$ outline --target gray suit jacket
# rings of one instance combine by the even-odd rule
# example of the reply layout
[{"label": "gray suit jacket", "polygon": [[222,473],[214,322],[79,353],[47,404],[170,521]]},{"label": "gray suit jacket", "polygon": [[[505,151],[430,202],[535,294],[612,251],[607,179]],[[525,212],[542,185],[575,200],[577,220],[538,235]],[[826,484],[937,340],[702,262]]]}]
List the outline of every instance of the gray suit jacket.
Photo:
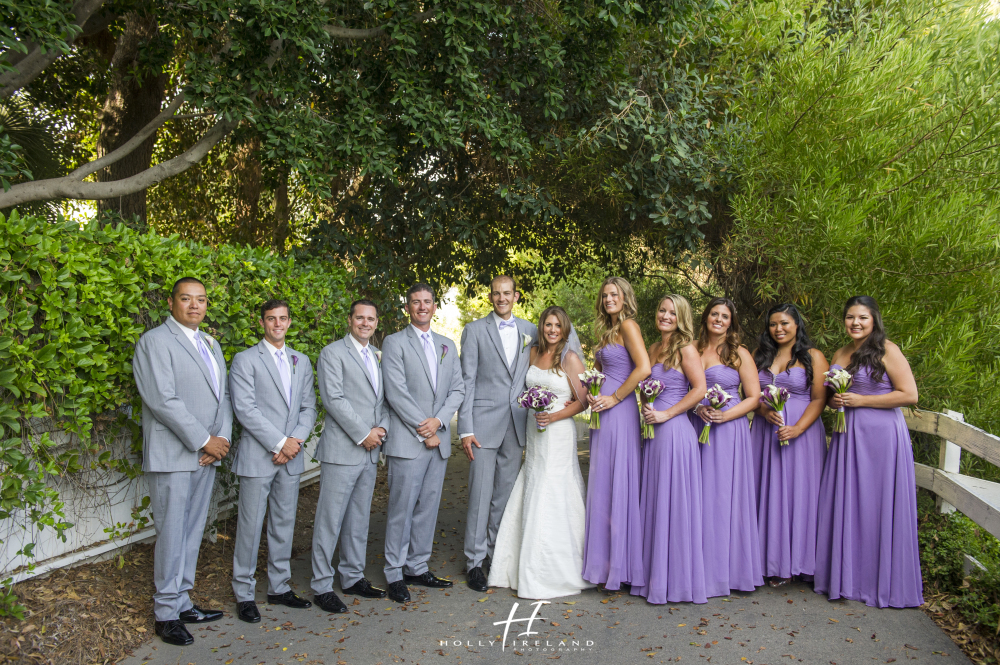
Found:
[{"label": "gray suit jacket", "polygon": [[192,343],[170,318],[163,324],[143,334],[136,345],[133,361],[133,373],[143,404],[142,419],[143,441],[143,472],[195,471],[199,469],[200,449],[210,435],[232,440],[232,409],[226,381],[226,364],[220,343],[205,334],[219,369],[219,397],[213,392],[210,371]]},{"label": "gray suit jacket", "polygon": [[[519,445],[524,446],[528,410],[518,406],[515,400],[525,387],[525,377],[530,364],[530,349],[537,341],[536,325],[514,316],[519,337],[518,351],[512,367],[508,366],[500,336],[491,314],[466,325],[463,331],[461,343],[462,352],[461,363],[466,392],[458,417],[459,433],[473,433],[483,448],[497,449],[501,444],[512,418]],[[531,340],[525,345],[523,336],[528,336]]]},{"label": "gray suit jacket", "polygon": [[284,346],[291,373],[292,396],[290,405],[273,358],[262,340],[254,346],[239,353],[234,357],[230,371],[229,383],[235,415],[244,428],[235,455],[232,469],[238,476],[253,477],[269,477],[282,468],[291,475],[303,474],[305,455],[303,451],[285,465],[275,465],[271,451],[282,437],[292,437],[306,441],[313,429],[317,415],[312,366],[307,356]]},{"label": "gray suit jacket", "polygon": [[465,393],[460,364],[454,342],[448,338],[431,332],[438,358],[436,391],[432,385],[429,366],[421,343],[412,326],[408,325],[404,330],[389,336],[384,340],[382,368],[386,386],[386,397],[389,407],[390,428],[383,446],[386,455],[408,459],[416,458],[425,447],[416,434],[416,427],[427,417],[436,417],[442,422],[442,429],[437,432],[441,442],[438,450],[444,459],[451,454],[450,420],[461,404]]},{"label": "gray suit jacket", "polygon": [[[378,379],[378,392],[376,393],[363,359],[348,335],[326,346],[321,352],[317,366],[321,398],[326,411],[324,429],[317,449],[316,458],[322,462],[344,465],[358,465],[366,460],[372,463],[378,462],[379,447],[366,451],[358,442],[364,439],[374,427],[383,427],[387,432],[391,431],[388,414],[384,402],[384,382],[381,365],[377,363]],[[378,351],[373,345],[369,344],[369,350]]]}]

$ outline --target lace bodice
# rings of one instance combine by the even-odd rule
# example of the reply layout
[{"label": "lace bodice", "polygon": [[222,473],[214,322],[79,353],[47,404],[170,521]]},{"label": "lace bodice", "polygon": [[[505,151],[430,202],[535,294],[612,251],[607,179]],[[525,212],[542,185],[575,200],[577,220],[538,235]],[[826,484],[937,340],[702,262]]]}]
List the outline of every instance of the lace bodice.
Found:
[{"label": "lace bodice", "polygon": [[549,407],[548,411],[553,412],[561,410],[567,401],[573,397],[566,372],[558,373],[553,369],[544,370],[532,364],[528,370],[525,379],[525,388],[536,386],[543,386],[550,390],[557,395],[558,399]]}]

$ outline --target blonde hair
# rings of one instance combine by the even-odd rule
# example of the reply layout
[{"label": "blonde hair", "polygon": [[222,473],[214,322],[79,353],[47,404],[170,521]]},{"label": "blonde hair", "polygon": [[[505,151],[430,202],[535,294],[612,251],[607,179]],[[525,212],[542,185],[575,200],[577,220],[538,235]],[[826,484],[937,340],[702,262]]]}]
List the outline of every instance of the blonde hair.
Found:
[{"label": "blonde hair", "polygon": [[[637,303],[634,291],[629,282],[621,277],[613,276],[605,279],[600,288],[595,306],[596,316],[595,331],[599,338],[598,349],[605,347],[616,342],[624,321],[630,319],[635,320],[637,313]],[[613,324],[611,315],[604,310],[603,301],[603,291],[607,285],[614,285],[618,289],[622,299],[622,309],[618,316],[618,322]]]},{"label": "blonde hair", "polygon": [[675,308],[677,329],[670,333],[666,345],[660,344],[655,362],[663,362],[666,367],[679,367],[681,363],[681,350],[694,342],[693,314],[690,304],[683,296],[676,294],[669,294],[662,297],[658,305],[658,309],[667,300],[671,300]]},{"label": "blonde hair", "polygon": [[567,343],[571,328],[571,324],[568,315],[562,307],[556,306],[550,306],[543,311],[539,318],[538,329],[538,345],[539,355],[543,355],[551,349],[544,335],[544,326],[547,319],[551,316],[555,316],[559,322],[562,332],[562,337],[553,347],[553,360],[551,369],[555,370],[560,377],[564,371],[561,363],[563,351]]}]

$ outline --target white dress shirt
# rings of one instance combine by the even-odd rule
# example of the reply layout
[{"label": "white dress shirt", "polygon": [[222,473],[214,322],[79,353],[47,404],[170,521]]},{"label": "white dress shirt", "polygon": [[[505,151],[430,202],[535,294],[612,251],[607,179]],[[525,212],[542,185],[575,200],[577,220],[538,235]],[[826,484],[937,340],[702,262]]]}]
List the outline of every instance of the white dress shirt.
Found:
[{"label": "white dress shirt", "polygon": [[[489,316],[492,318],[493,325],[497,327],[508,366],[511,367],[517,355],[519,339],[519,335],[513,314],[510,314],[507,320],[501,319],[494,310]],[[515,324],[513,328],[506,326],[502,330],[500,327],[500,321],[509,321]],[[460,433],[460,438],[464,438],[475,435],[470,431],[469,433]]]},{"label": "white dress shirt", "polygon": [[[378,388],[378,359],[373,350],[367,341],[363,345],[352,334],[347,335],[362,357],[362,362],[364,358],[363,350],[367,348],[373,363],[375,364],[376,370],[374,389],[377,396]],[[358,441],[356,445],[362,445],[364,438],[362,440]],[[367,374],[367,367],[364,368]]]},{"label": "white dress shirt", "polygon": [[[191,329],[179,322],[171,315],[170,318],[184,333],[194,347],[198,358],[201,359],[201,355],[195,337],[200,331]],[[213,366],[216,378],[220,377],[219,366],[209,345],[210,352],[209,357]],[[211,435],[199,448],[199,450],[205,446],[210,441]],[[203,336],[203,341],[208,347],[208,341]],[[217,386],[216,390],[222,389]]]},{"label": "white dress shirt", "polygon": [[[429,329],[425,332],[416,327],[412,323],[411,326],[417,335],[419,344],[424,351],[427,360],[432,373],[432,379],[436,380],[440,359],[435,355],[436,347],[433,337],[433,333]],[[429,354],[423,346],[423,334],[429,335],[431,342],[431,351]],[[440,419],[435,417],[439,422],[438,430],[443,429],[443,424]],[[418,433],[418,439],[422,442],[426,440],[426,437],[421,437]]]},{"label": "white dress shirt", "polygon": [[[280,349],[274,346],[265,339],[262,340],[272,359],[279,374],[281,373],[281,367],[278,363],[276,355],[279,350],[283,351],[285,359],[283,363],[286,375],[289,381],[289,385],[291,385],[291,379],[289,367],[291,363],[287,351],[284,346]],[[281,451],[287,437],[284,435],[270,451],[275,454]]]}]

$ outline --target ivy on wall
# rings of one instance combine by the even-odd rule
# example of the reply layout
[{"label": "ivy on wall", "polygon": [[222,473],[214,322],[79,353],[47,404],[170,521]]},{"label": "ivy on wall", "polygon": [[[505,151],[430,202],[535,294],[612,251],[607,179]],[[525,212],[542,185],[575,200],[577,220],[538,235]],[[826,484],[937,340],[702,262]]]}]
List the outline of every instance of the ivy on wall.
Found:
[{"label": "ivy on wall", "polygon": [[[101,468],[133,478],[141,474],[140,400],[132,377],[131,360],[136,342],[144,331],[159,324],[169,315],[166,300],[174,280],[187,274],[205,281],[210,304],[203,328],[221,342],[227,360],[260,339],[258,305],[273,296],[290,301],[294,324],[288,335],[289,344],[316,360],[323,346],[344,332],[351,295],[346,291],[347,271],[342,265],[228,245],[213,247],[116,226],[100,228],[19,216],[15,210],[8,219],[0,214],[0,521],[29,533],[14,557],[30,566],[35,541],[30,535],[47,527],[63,538],[72,525],[65,518],[64,505],[50,480],[87,469]],[[10,577],[0,584],[0,614],[20,614]],[[131,433],[132,450],[124,453],[110,443],[125,431]],[[0,561],[3,570],[18,562]]]}]

